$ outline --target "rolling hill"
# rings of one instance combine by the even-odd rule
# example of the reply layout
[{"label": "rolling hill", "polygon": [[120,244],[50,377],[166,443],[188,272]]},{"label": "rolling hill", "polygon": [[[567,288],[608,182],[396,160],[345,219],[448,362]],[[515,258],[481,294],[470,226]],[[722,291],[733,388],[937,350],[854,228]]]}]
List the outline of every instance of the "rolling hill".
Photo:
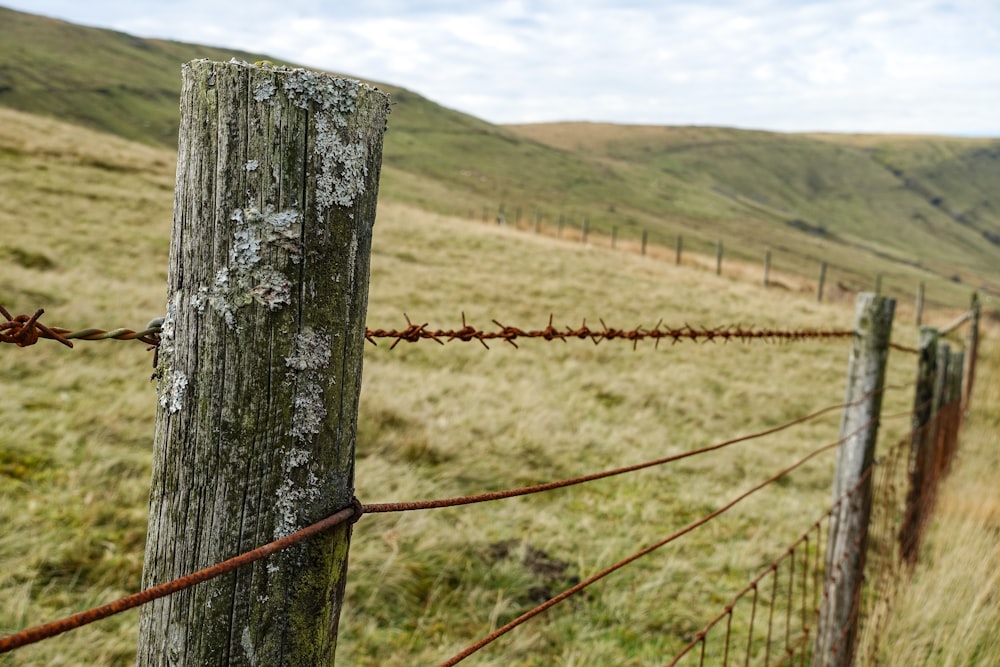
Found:
[{"label": "rolling hill", "polygon": [[[1000,140],[935,137],[788,134],[706,127],[648,127],[569,123],[501,127],[441,106],[414,92],[391,85],[375,83],[392,95],[394,106],[385,146],[381,191],[386,198],[438,212],[467,215],[503,206],[527,219],[539,213],[547,222],[563,215],[569,225],[579,227],[585,217],[592,231],[635,239],[646,229],[652,243],[670,247],[681,234],[688,252],[712,253],[718,239],[725,241],[727,256],[758,262],[767,247],[773,249],[777,268],[813,277],[821,260],[831,264],[831,278],[848,290],[869,289],[880,272],[885,290],[909,298],[918,282],[927,282],[929,300],[942,304],[964,303],[972,287],[1000,296],[1000,195]],[[267,56],[191,44],[139,38],[0,8],[0,105],[54,117],[152,145],[175,146],[180,63],[195,58],[261,60]]]}]

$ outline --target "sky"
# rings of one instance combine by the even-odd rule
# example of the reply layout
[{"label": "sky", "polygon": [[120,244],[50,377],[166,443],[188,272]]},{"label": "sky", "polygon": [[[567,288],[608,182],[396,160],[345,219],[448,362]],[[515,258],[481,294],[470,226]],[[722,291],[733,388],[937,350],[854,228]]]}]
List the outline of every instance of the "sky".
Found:
[{"label": "sky", "polygon": [[294,63],[405,87],[444,105],[499,124],[574,120],[659,125],[715,125],[769,130],[940,134],[1000,137],[1000,3],[995,0],[710,0],[706,2],[663,0],[559,0],[482,2],[475,0],[370,0],[366,2],[306,0],[130,0],[0,0],[7,7],[134,34],[262,52]]}]

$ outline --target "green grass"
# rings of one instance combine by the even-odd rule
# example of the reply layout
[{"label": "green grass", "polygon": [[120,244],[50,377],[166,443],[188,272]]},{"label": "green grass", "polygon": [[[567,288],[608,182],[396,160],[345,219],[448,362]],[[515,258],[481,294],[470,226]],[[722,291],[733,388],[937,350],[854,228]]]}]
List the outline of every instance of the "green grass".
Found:
[{"label": "green grass", "polygon": [[[500,127],[444,107],[394,85],[377,84],[393,95],[394,111],[386,137],[381,190],[383,197],[439,213],[479,217],[484,206],[494,213],[501,203],[510,218],[520,209],[526,223],[540,210],[550,230],[560,215],[577,230],[586,216],[596,242],[605,243],[614,227],[624,243],[635,245],[644,228],[653,246],[672,249],[677,235],[683,235],[689,256],[713,256],[716,240],[724,240],[727,258],[760,263],[766,248],[772,248],[774,269],[814,281],[821,261],[829,262],[828,290],[849,293],[872,288],[877,274],[883,274],[883,291],[910,301],[920,281],[927,284],[927,300],[940,306],[964,303],[972,287],[1000,296],[1000,205],[994,187],[1000,175],[999,140],[932,137],[787,134],[706,127],[639,127],[573,123]],[[195,58],[260,60],[266,56],[196,45],[137,38],[117,32],[82,27],[0,8],[0,105],[59,118],[150,144],[172,147],[176,142],[180,63]]]},{"label": "green grass", "polygon": [[[785,344],[647,344],[525,341],[520,346],[420,343],[367,347],[358,440],[357,495],[365,503],[457,495],[535,483],[648,460],[775,425],[842,398],[848,347],[844,342]],[[781,434],[668,466],[551,493],[464,508],[366,517],[356,526],[339,650],[342,665],[433,665],[552,594],[698,518],[838,434],[836,413]],[[0,398],[0,526],[0,633],[7,634],[136,591],[141,571],[155,402],[149,353],[135,342],[81,342],[71,351],[44,340],[34,348],[2,348],[7,389]],[[733,273],[718,277],[709,271],[444,216],[385,200],[380,205],[373,250],[369,322],[372,327],[404,326],[403,314],[436,327],[459,327],[462,318],[488,329],[491,319],[528,329],[544,327],[551,312],[559,325],[653,326],[660,317],[669,324],[848,327],[853,319],[850,300],[816,304],[810,292],[765,290]],[[0,303],[19,313],[45,307],[44,323],[61,326],[139,327],[163,311],[174,154],[19,113],[0,110],[0,228],[6,268],[0,282]],[[708,525],[604,580],[502,639],[466,665],[660,665],[728,602],[730,596],[804,531],[829,502],[833,457],[826,454]],[[132,664],[138,615],[133,611],[0,658],[2,665]],[[889,382],[906,382],[914,372],[912,356],[892,354]],[[905,410],[911,400],[908,390],[887,397],[886,412]],[[893,442],[907,427],[894,419],[883,426],[885,442]],[[901,320],[896,339],[913,345],[915,332]],[[980,387],[993,386],[993,364],[980,374]],[[954,313],[935,310],[928,317],[942,324]],[[987,391],[977,410],[997,405]]]}]

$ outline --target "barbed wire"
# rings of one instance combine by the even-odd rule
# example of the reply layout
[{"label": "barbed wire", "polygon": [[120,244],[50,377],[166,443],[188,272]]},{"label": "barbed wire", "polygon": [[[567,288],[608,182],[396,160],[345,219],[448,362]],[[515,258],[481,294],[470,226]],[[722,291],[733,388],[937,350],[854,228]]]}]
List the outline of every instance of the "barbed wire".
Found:
[{"label": "barbed wire", "polygon": [[403,341],[413,343],[423,340],[432,340],[440,344],[455,341],[477,341],[489,349],[486,341],[499,340],[517,347],[516,340],[522,338],[538,338],[548,341],[576,339],[588,339],[596,345],[604,341],[615,340],[632,341],[634,349],[640,341],[652,339],[657,347],[661,340],[668,340],[673,344],[686,340],[701,342],[750,342],[756,340],[768,342],[784,342],[809,339],[852,337],[855,333],[850,330],[822,329],[758,329],[751,326],[729,325],[714,327],[695,327],[688,324],[678,327],[664,326],[662,319],[652,328],[637,327],[630,329],[611,328],[600,318],[601,328],[589,327],[584,319],[579,327],[566,326],[561,329],[554,327],[552,315],[544,329],[530,330],[505,325],[496,320],[491,320],[498,328],[492,331],[478,329],[468,324],[463,312],[461,329],[428,329],[428,323],[416,324],[404,313],[407,325],[404,329],[369,329],[366,334],[367,341],[377,346],[376,338],[394,339],[390,350]]},{"label": "barbed wire", "polygon": [[[834,329],[794,329],[756,328],[737,324],[712,327],[684,325],[679,327],[664,326],[662,319],[652,328],[645,328],[641,325],[628,329],[610,327],[600,318],[601,328],[589,327],[584,319],[579,327],[555,328],[552,314],[544,329],[527,330],[492,321],[498,328],[491,331],[479,329],[468,324],[463,312],[461,329],[428,329],[429,323],[415,324],[403,313],[408,326],[402,329],[366,328],[365,339],[376,347],[378,338],[392,339],[391,351],[401,342],[415,343],[424,340],[432,340],[441,345],[454,341],[468,342],[477,341],[489,350],[487,341],[500,340],[518,348],[517,340],[523,338],[566,341],[572,339],[589,340],[596,345],[604,341],[617,340],[631,341],[635,350],[640,341],[653,340],[655,349],[663,339],[675,344],[683,340],[706,343],[737,341],[747,343],[754,341],[776,343],[823,339],[841,339],[853,337],[855,331]],[[155,318],[141,331],[124,328],[108,330],[93,328],[78,330],[47,326],[38,321],[45,309],[38,309],[33,316],[23,315],[13,316],[0,304],[0,311],[8,321],[0,324],[0,341],[23,347],[34,345],[40,339],[52,339],[72,349],[71,340],[137,340],[153,347],[159,345],[163,318]],[[891,342],[890,348],[916,354],[919,349]]]}]

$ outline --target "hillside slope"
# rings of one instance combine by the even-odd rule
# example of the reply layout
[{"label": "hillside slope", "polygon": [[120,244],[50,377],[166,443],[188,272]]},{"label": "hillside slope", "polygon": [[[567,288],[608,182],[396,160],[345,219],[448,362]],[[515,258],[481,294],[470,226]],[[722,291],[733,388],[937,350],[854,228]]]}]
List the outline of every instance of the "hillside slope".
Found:
[{"label": "hillside slope", "polygon": [[[391,93],[394,106],[386,139],[381,193],[387,198],[443,213],[479,216],[504,204],[509,216],[528,220],[538,213],[548,224],[561,216],[578,229],[585,217],[593,233],[637,239],[645,229],[653,245],[670,246],[682,234],[686,251],[711,254],[718,239],[725,241],[727,256],[759,261],[767,247],[774,250],[776,268],[815,277],[820,260],[830,264],[829,280],[851,290],[870,289],[878,272],[886,291],[909,299],[918,282],[927,282],[929,300],[944,304],[964,303],[973,286],[1000,296],[1000,145],[1000,139],[787,134],[704,127],[638,127],[590,124],[558,124],[501,127],[441,106],[413,92],[390,85],[375,84]],[[0,8],[0,105],[63,119],[146,143],[172,147],[176,142],[180,63],[195,58],[261,60],[266,56],[204,46],[138,38],[122,33],[79,26]]]}]

